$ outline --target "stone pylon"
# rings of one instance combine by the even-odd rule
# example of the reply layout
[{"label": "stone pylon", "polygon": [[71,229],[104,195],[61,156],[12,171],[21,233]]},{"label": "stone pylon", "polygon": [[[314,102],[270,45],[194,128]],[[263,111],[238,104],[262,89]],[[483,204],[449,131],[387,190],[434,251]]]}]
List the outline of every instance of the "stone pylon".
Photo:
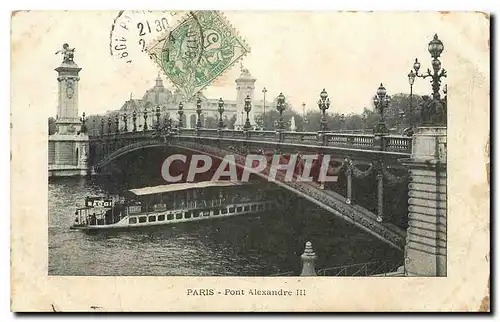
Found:
[{"label": "stone pylon", "polygon": [[305,246],[305,250],[301,257],[303,265],[301,276],[317,276],[317,274],[315,268],[315,261],[317,257],[313,249],[311,241],[307,241]]},{"label": "stone pylon", "polygon": [[62,51],[64,55],[63,61],[60,66],[55,69],[58,74],[58,101],[56,121],[56,133],[49,136],[48,157],[48,162],[49,176],[65,176],[86,175],[88,171],[89,139],[87,133],[84,133],[81,126],[82,122],[78,114],[79,76],[81,69],[74,61],[73,53],[74,49],[70,49],[68,44],[65,44]]}]

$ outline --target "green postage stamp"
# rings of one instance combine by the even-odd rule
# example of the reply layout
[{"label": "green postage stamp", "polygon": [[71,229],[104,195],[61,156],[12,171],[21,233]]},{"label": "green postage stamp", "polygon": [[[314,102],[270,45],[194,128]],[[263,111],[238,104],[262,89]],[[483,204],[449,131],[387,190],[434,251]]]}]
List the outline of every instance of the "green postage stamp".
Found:
[{"label": "green postage stamp", "polygon": [[148,49],[150,56],[160,67],[175,86],[179,88],[184,97],[188,99],[209,85],[235,63],[250,51],[249,47],[220,12],[216,11],[191,11],[176,27],[152,43]]}]

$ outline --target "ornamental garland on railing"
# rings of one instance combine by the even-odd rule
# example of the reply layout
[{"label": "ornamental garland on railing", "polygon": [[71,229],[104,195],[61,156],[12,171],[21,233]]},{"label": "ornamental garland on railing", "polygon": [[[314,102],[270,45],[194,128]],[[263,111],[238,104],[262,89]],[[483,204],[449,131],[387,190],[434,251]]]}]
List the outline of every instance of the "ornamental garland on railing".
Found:
[{"label": "ornamental garland on railing", "polygon": [[393,185],[402,183],[408,180],[409,175],[405,175],[398,178],[397,176],[393,174],[388,171],[388,167],[383,167],[382,170],[382,172],[384,176],[387,180],[389,184]]},{"label": "ornamental garland on railing", "polygon": [[363,179],[372,174],[375,168],[374,164],[370,162],[370,166],[367,170],[363,171],[362,171],[358,168],[351,162],[350,165],[350,169],[352,172],[353,176],[357,179]]},{"label": "ornamental garland on railing", "polygon": [[[331,175],[337,175],[342,171],[346,172],[349,167],[349,161],[346,157],[342,163],[342,164],[337,167],[333,167],[329,168],[328,174]],[[331,172],[330,170],[331,168]]]}]

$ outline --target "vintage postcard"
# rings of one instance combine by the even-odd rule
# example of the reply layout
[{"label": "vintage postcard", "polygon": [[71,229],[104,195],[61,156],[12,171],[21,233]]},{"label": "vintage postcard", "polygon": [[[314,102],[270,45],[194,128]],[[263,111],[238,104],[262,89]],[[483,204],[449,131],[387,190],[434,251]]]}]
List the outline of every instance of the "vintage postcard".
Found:
[{"label": "vintage postcard", "polygon": [[322,312],[333,311],[489,311],[490,240],[489,163],[490,55],[490,15],[482,12],[366,12],[230,11],[207,10],[165,11],[35,11],[11,13],[11,311],[138,311],[293,311]]}]

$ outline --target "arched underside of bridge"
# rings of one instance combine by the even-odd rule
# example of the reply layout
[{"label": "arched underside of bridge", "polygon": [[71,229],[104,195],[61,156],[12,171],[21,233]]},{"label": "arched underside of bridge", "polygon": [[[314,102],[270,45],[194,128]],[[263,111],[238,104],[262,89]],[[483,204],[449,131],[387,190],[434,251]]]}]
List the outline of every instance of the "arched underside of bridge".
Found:
[{"label": "arched underside of bridge", "polygon": [[[272,182],[289,191],[306,199],[333,214],[356,226],[393,247],[402,251],[404,247],[406,239],[406,235],[405,231],[394,225],[389,223],[381,223],[377,222],[375,214],[364,208],[358,205],[345,203],[346,198],[336,192],[329,190],[322,190],[317,183],[309,182],[286,182],[277,176],[276,180],[272,180]],[[96,164],[96,168],[102,168],[111,162],[132,152],[142,149],[159,148],[169,147],[207,155],[220,160],[224,159],[226,155],[231,154],[235,155],[236,161],[236,166],[241,169],[245,168],[244,162],[240,159],[245,157],[237,154],[233,151],[208,146],[194,142],[163,142],[159,140],[157,141],[143,141],[124,146],[113,152]],[[253,173],[268,181],[268,177],[266,173]]]},{"label": "arched underside of bridge", "polygon": [[96,171],[97,170],[105,167],[112,162],[126,155],[136,151],[141,150],[155,148],[164,148],[166,143],[156,142],[138,142],[140,143],[131,144],[127,146],[122,147],[108,155],[104,159],[100,160],[94,167]]}]

